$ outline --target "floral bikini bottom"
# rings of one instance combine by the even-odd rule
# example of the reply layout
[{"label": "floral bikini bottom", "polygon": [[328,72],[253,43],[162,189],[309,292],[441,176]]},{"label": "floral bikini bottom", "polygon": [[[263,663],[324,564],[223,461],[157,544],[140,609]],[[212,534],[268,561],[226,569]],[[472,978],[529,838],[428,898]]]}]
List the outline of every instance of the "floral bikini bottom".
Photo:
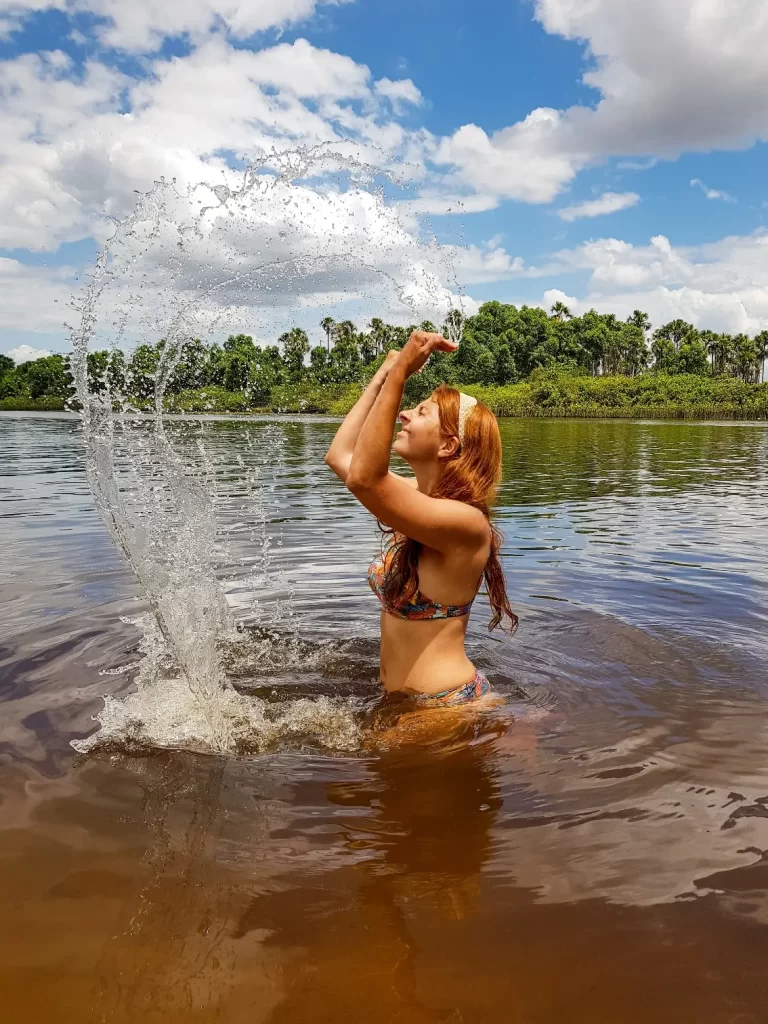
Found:
[{"label": "floral bikini bottom", "polygon": [[457,706],[472,702],[488,694],[491,690],[491,686],[486,676],[477,669],[474,678],[468,683],[457,688],[436,694],[416,694],[413,699],[430,706]]}]

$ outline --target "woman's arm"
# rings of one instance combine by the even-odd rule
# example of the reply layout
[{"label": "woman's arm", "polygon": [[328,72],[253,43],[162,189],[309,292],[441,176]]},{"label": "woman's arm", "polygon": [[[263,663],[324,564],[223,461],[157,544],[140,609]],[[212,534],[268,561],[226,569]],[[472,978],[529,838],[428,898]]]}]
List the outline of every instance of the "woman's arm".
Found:
[{"label": "woman's arm", "polygon": [[391,448],[394,430],[401,404],[405,382],[414,373],[421,370],[435,350],[454,352],[458,346],[435,333],[414,331],[403,349],[397,352],[367,416],[359,425],[359,434],[354,449],[354,457],[347,482],[351,489],[351,482],[362,485],[374,483],[388,474]]},{"label": "woman's arm", "polygon": [[405,382],[410,375],[422,368],[434,350],[455,351],[456,346],[439,335],[422,332],[414,332],[392,367],[362,427],[346,479],[347,487],[367,509],[383,522],[398,532],[438,550],[451,551],[460,546],[475,546],[486,542],[488,527],[482,512],[462,502],[430,497],[389,471],[390,454],[395,423],[399,412]]},{"label": "woman's arm", "polygon": [[397,360],[400,350],[391,350],[384,362],[371,380],[361,396],[342,422],[325,457],[325,462],[344,483],[346,481],[356,445],[364,424],[391,369]]}]

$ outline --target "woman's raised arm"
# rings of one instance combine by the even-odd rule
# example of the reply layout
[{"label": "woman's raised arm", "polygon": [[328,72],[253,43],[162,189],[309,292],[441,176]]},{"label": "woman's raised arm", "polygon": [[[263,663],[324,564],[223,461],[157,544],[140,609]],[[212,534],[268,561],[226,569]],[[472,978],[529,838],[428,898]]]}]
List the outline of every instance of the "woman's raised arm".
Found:
[{"label": "woman's raised arm", "polygon": [[399,354],[399,350],[391,350],[382,365],[371,380],[359,399],[347,415],[338,430],[324,460],[342,481],[346,482],[355,447],[366,420],[387,377]]}]

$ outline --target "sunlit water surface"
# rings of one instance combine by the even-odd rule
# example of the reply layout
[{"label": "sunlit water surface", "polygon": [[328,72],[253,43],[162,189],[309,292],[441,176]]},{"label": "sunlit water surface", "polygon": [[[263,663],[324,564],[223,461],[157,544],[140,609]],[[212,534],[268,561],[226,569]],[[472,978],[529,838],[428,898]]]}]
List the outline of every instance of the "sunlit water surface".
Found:
[{"label": "sunlit water surface", "polygon": [[502,424],[506,459],[499,511],[509,592],[522,621],[517,636],[488,635],[485,598],[473,608],[468,650],[506,702],[405,743],[378,726],[378,609],[364,578],[378,543],[375,524],[321,462],[335,426],[323,421],[178,421],[167,428],[179,449],[202,442],[216,483],[217,539],[212,558],[238,628],[220,642],[223,669],[240,694],[263,700],[266,712],[251,751],[227,756],[117,746],[82,758],[69,744],[95,732],[103,695],[128,695],[148,665],[145,600],[96,513],[85,479],[79,424],[73,417],[0,415],[0,600],[0,878],[4,926],[0,934],[0,973],[6,1019],[53,1022],[428,1022],[765,1022],[768,1000],[768,740],[766,650],[768,643],[768,427],[761,425],[509,421]]}]

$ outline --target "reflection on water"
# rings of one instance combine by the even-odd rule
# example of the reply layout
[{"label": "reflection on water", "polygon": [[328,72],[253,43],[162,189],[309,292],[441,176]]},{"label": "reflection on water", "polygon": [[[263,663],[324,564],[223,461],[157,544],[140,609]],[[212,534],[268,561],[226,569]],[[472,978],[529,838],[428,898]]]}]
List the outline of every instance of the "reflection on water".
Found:
[{"label": "reflection on water", "polygon": [[473,612],[468,648],[506,702],[471,720],[455,718],[405,744],[383,742],[377,685],[377,614],[365,581],[365,565],[378,540],[375,526],[321,463],[333,426],[325,422],[188,422],[170,426],[176,445],[204,443],[217,479],[217,571],[240,631],[222,642],[220,661],[239,693],[263,700],[271,725],[262,754],[221,757],[168,752],[73,757],[70,740],[91,734],[102,694],[126,695],[146,664],[136,623],[148,608],[100,523],[87,488],[75,420],[21,415],[0,417],[2,547],[0,551],[0,799],[0,871],[5,927],[0,935],[0,971],[9,1019],[60,1022],[235,1022],[378,1021],[763,1022],[768,989],[762,955],[768,924],[768,747],[765,710],[768,591],[768,430],[763,426],[516,421],[503,424],[505,462],[501,504],[505,567],[521,627],[514,639],[488,636],[485,600]]}]

